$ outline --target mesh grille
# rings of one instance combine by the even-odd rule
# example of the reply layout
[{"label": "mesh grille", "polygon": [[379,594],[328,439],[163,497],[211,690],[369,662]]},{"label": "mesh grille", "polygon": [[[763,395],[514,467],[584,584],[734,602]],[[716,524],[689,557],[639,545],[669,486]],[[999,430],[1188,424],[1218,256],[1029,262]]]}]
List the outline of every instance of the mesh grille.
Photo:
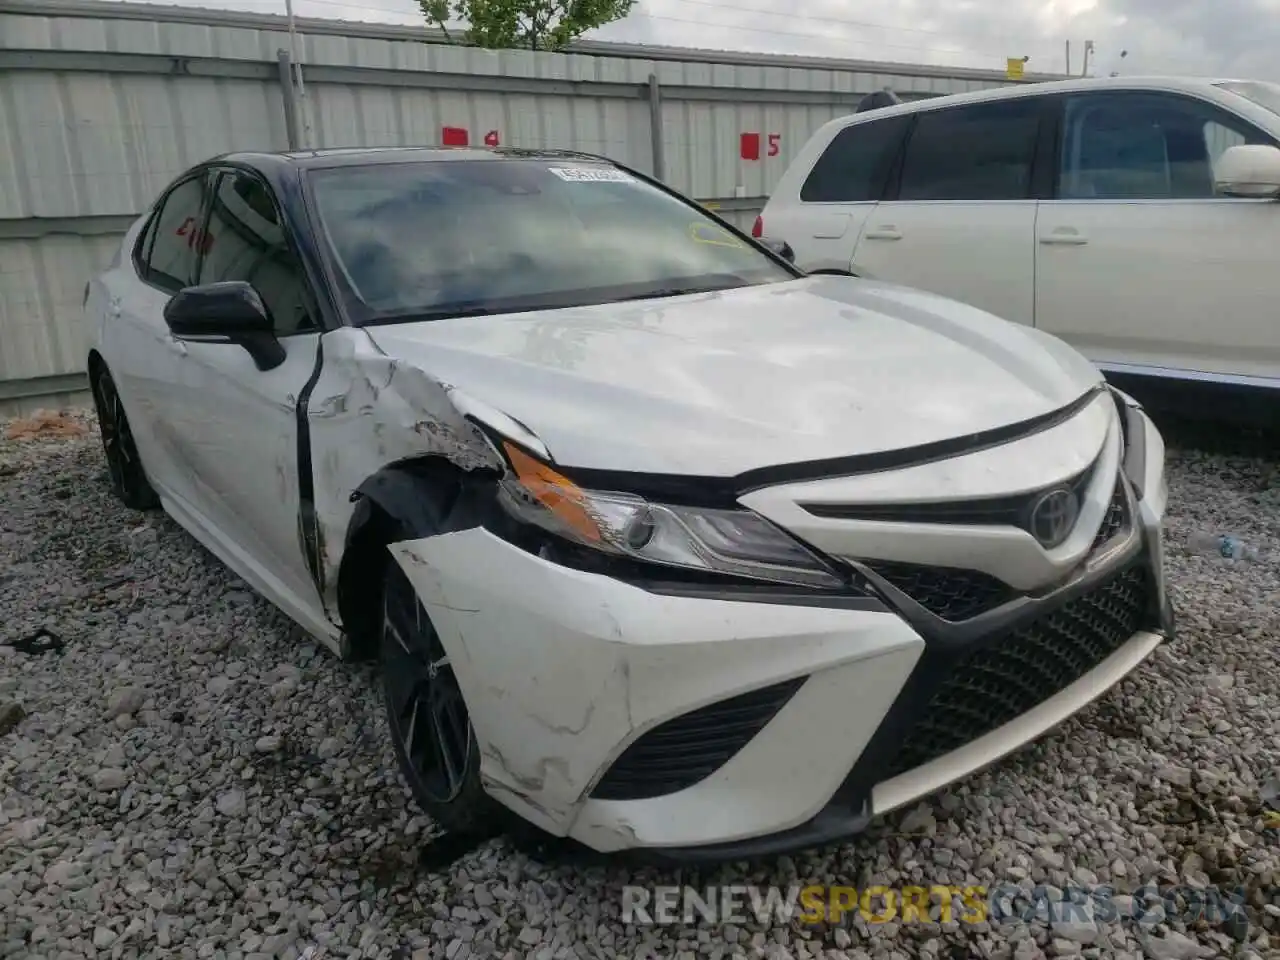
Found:
[{"label": "mesh grille", "polygon": [[866,565],[931,613],[947,621],[961,621],[991,610],[1012,598],[1015,592],[1000,580],[980,571],[883,561],[869,561]]},{"label": "mesh grille", "polygon": [[609,800],[645,799],[673,793],[698,783],[719,769],[759,733],[795,693],[807,678],[800,677],[716,703],[668,721],[645,734],[627,748],[592,791],[591,797]]},{"label": "mesh grille", "polygon": [[1117,479],[1113,494],[1098,532],[1093,542],[1092,549],[1096,550],[1117,535],[1125,528],[1127,520],[1127,501],[1122,481]]},{"label": "mesh grille", "polygon": [[944,678],[920,713],[918,722],[910,729],[884,775],[885,780],[938,758],[1016,719],[1083,676],[1119,648],[1142,626],[1150,602],[1151,588],[1145,568],[1134,568],[1012,633],[989,639],[978,649],[966,652],[950,665],[933,664],[932,669],[944,671]]}]

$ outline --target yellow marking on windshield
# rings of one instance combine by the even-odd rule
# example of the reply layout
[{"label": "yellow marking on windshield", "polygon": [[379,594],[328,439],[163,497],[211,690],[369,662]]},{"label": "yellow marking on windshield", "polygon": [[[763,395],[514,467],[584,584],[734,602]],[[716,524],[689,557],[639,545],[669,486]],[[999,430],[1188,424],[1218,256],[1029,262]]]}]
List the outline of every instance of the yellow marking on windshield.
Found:
[{"label": "yellow marking on windshield", "polygon": [[[745,249],[745,244],[716,225],[702,222],[695,222],[690,224],[689,231],[691,239],[698,243],[726,247],[732,249]],[[712,232],[712,236],[707,235],[708,230]]]}]

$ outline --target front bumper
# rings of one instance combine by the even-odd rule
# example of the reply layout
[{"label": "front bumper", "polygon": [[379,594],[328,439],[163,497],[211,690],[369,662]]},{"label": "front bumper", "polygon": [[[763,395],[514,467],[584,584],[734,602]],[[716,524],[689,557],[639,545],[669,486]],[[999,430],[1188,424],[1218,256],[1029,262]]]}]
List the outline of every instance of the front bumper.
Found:
[{"label": "front bumper", "polygon": [[[771,854],[832,841],[857,833],[873,817],[912,802],[1000,758],[1074,714],[1136,667],[1173,629],[1164,583],[1160,527],[1164,506],[1163,447],[1150,422],[1136,409],[1128,430],[1141,429],[1146,452],[1128,489],[1131,521],[1127,528],[1054,589],[950,626],[892,599],[853,598],[816,605],[806,598],[760,591],[749,594],[664,594],[549,563],[479,528],[396,544],[393,550],[422,599],[447,649],[476,727],[485,789],[517,813],[552,834],[572,837],[601,852],[641,848],[682,860],[716,860]],[[994,728],[938,754],[950,711],[968,694],[949,688],[957,678],[982,678],[980,658],[1015,647],[1026,662],[1063,649],[1064,629],[1082,619],[1106,620],[1109,634],[1072,663],[1072,680]]]}]

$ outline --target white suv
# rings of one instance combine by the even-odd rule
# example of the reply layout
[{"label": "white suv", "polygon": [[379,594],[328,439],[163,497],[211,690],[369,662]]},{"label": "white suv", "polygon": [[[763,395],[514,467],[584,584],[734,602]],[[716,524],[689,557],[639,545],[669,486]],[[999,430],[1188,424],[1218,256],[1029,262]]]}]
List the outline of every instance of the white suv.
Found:
[{"label": "white suv", "polygon": [[787,169],[752,232],[791,245],[797,265],[810,272],[849,272],[942,294],[1063,338],[1109,373],[1172,378],[1280,390],[1280,203],[1280,85],[1262,82],[1121,78],[1049,82],[893,105],[832,120],[816,132]]}]

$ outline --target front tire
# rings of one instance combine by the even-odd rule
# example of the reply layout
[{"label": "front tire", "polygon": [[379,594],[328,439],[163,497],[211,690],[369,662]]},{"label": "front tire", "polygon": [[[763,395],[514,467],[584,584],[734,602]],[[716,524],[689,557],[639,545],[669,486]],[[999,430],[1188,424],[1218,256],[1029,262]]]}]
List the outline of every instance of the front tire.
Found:
[{"label": "front tire", "polygon": [[447,832],[488,837],[503,830],[503,807],[484,791],[480,778],[479,747],[460,688],[439,637],[413,587],[395,559],[388,556],[384,572],[380,662],[389,728],[400,768],[418,806]]},{"label": "front tire", "polygon": [[121,399],[108,369],[103,364],[94,372],[91,383],[103,447],[113,492],[124,505],[134,510],[150,510],[159,505],[159,499],[147,478]]}]

